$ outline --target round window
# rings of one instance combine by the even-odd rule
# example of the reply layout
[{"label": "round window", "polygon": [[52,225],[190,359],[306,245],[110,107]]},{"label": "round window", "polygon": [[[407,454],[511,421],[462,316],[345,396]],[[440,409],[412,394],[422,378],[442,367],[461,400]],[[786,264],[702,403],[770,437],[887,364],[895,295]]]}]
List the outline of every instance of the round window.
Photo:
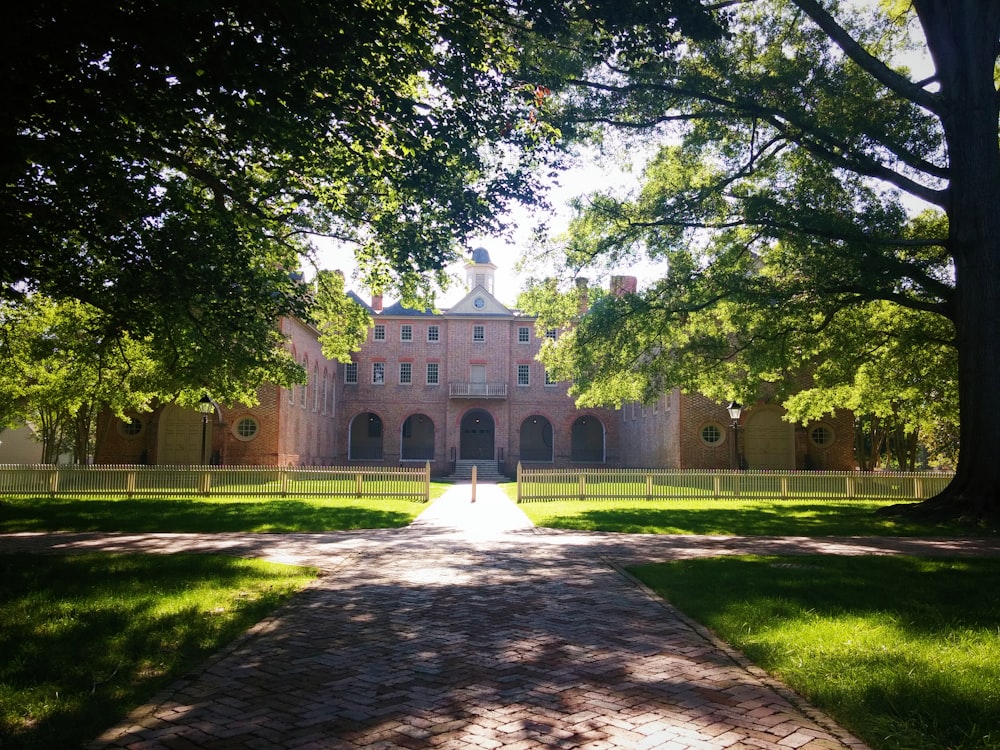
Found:
[{"label": "round window", "polygon": [[259,431],[259,424],[253,417],[245,417],[237,421],[233,429],[235,437],[244,441],[249,441],[255,438]]},{"label": "round window", "polygon": [[829,446],[834,440],[834,435],[831,429],[824,425],[819,425],[811,429],[809,434],[812,442],[816,445],[822,447]]},{"label": "round window", "polygon": [[725,434],[723,430],[718,424],[711,423],[702,427],[700,435],[703,442],[710,446],[716,446],[723,442]]},{"label": "round window", "polygon": [[143,426],[142,422],[135,418],[133,418],[119,422],[119,430],[122,435],[126,437],[133,437],[137,436],[142,432]]}]

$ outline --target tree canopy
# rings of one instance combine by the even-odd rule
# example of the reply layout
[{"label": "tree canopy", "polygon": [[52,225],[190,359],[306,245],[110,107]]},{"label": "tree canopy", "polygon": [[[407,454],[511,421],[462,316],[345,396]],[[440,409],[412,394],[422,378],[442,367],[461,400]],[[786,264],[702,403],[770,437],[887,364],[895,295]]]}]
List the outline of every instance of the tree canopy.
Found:
[{"label": "tree canopy", "polygon": [[[925,506],[950,512],[993,513],[1000,493],[1000,469],[992,457],[988,403],[1000,387],[1000,260],[997,56],[1000,49],[1000,4],[986,0],[915,0],[903,3],[856,4],[822,0],[751,0],[710,6],[722,34],[657,46],[637,36],[595,58],[592,47],[579,50],[589,65],[552,63],[550,115],[572,133],[619,133],[653,152],[634,194],[625,197],[601,191],[579,200],[577,217],[557,249],[567,275],[601,273],[646,259],[665,269],[637,295],[604,296],[546,356],[557,375],[573,380],[578,398],[595,403],[648,397],[670,386],[698,387],[718,397],[751,401],[792,373],[823,369],[831,356],[847,362],[862,351],[829,348],[848,329],[848,317],[878,302],[932,317],[916,328],[933,336],[912,346],[938,346],[943,338],[956,351],[961,451],[956,479],[942,497]],[[906,66],[914,53],[929,61],[927,75]],[[932,218],[912,219],[914,206],[933,209]]]},{"label": "tree canopy", "polygon": [[277,317],[308,314],[309,295],[299,265],[310,255],[309,234],[328,235],[351,244],[375,284],[386,286],[443,267],[469,232],[492,230],[511,201],[536,199],[533,153],[548,144],[541,124],[530,120],[534,86],[517,76],[519,61],[510,20],[480,0],[320,2],[313,0],[130,3],[108,0],[83,5],[63,0],[42,0],[10,9],[4,27],[0,210],[0,298],[17,301],[32,293],[80,301],[102,311],[108,337],[123,333],[149,340],[156,358],[222,397],[244,393],[249,382],[231,368],[255,361],[273,382],[287,383],[302,376],[275,355]]}]

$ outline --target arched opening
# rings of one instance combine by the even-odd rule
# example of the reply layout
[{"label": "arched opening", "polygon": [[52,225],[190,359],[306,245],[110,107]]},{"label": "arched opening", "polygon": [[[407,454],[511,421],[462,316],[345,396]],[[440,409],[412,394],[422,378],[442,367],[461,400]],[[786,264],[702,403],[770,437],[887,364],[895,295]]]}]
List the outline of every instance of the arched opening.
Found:
[{"label": "arched opening", "polygon": [[401,430],[401,449],[400,454],[402,460],[433,460],[435,449],[435,427],[433,421],[426,414],[414,414],[404,420]]},{"label": "arched opening", "polygon": [[466,413],[462,419],[460,429],[460,459],[492,459],[494,454],[494,419],[487,411],[480,409],[473,409]]},{"label": "arched opening", "polygon": [[572,462],[593,463],[603,463],[605,459],[605,445],[603,424],[593,416],[582,416],[575,420],[572,426],[571,445],[571,458]]},{"label": "arched opening", "polygon": [[[211,415],[204,421],[201,412],[173,404],[169,404],[160,413],[157,440],[156,463],[160,465],[194,465],[208,463],[211,452],[213,426],[214,420]],[[204,434],[205,455],[202,454],[203,430]]]},{"label": "arched opening", "polygon": [[383,456],[383,423],[379,416],[371,412],[365,412],[355,416],[352,421],[349,432],[349,439],[348,456],[350,460],[381,460]]},{"label": "arched opening", "polygon": [[553,457],[553,432],[551,423],[546,417],[539,415],[532,415],[522,422],[520,430],[520,444],[519,448],[521,461],[544,462],[551,462]]}]

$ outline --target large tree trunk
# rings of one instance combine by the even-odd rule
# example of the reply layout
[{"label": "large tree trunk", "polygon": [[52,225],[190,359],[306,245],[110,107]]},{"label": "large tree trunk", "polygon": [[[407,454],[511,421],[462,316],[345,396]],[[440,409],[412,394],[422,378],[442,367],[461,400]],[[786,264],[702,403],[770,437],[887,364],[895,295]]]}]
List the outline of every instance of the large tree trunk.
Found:
[{"label": "large tree trunk", "polygon": [[1000,25],[1000,4],[993,0],[915,0],[937,69],[951,176],[947,210],[950,230],[949,249],[955,262],[956,279],[953,312],[958,350],[960,413],[960,454],[955,478],[943,493],[914,509],[919,513],[942,516],[996,516],[1000,507],[1000,458],[996,442],[997,418],[994,408],[1000,398],[1000,147],[998,143],[998,102],[993,76]]}]

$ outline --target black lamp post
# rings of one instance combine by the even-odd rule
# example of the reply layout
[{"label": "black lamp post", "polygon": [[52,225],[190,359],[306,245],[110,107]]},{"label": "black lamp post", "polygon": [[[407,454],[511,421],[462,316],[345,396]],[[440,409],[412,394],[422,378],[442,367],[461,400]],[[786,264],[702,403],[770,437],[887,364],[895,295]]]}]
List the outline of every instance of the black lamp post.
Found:
[{"label": "black lamp post", "polygon": [[737,469],[741,468],[739,462],[739,456],[737,442],[737,434],[739,421],[742,413],[742,405],[735,401],[731,401],[726,408],[731,420],[731,424],[733,433],[733,468]]},{"label": "black lamp post", "polygon": [[197,409],[202,415],[202,430],[201,453],[201,462],[206,464],[206,443],[207,435],[208,415],[215,412],[215,404],[207,394],[201,398],[197,404]]}]

